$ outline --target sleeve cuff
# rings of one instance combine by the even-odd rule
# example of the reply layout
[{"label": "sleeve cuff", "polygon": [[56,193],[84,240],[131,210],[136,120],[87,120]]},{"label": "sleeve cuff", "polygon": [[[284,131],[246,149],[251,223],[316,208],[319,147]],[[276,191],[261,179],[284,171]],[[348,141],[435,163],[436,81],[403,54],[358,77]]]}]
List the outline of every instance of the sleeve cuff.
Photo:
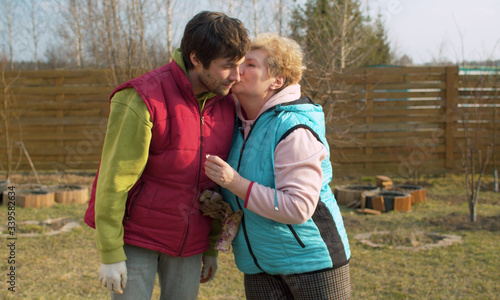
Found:
[{"label": "sleeve cuff", "polygon": [[203,257],[204,256],[219,257],[218,256],[219,251],[214,249],[210,249],[206,251],[203,253]]},{"label": "sleeve cuff", "polygon": [[249,186],[247,192],[244,203],[244,208],[247,208],[247,206],[250,195],[252,187],[253,187],[254,181],[251,181]]},{"label": "sleeve cuff", "polygon": [[101,262],[105,264],[110,264],[125,261],[127,258],[123,249],[123,247],[121,247],[111,251],[100,252]]}]

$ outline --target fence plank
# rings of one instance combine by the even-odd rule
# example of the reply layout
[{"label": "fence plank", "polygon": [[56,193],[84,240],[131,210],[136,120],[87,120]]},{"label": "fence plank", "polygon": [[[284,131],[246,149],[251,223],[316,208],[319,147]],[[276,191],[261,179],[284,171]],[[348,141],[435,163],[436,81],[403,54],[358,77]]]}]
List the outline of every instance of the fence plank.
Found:
[{"label": "fence plank", "polygon": [[446,67],[446,83],[447,87],[445,91],[445,123],[446,137],[445,141],[446,153],[446,159],[445,166],[450,169],[454,167],[454,147],[455,143],[453,134],[455,130],[455,115],[456,103],[458,95],[457,91],[459,85],[458,68],[454,67]]},{"label": "fence plank", "polygon": [[[344,74],[335,74],[320,81],[314,78],[306,78],[316,90],[312,90],[304,84],[302,88],[305,93],[316,92],[315,100],[322,104],[325,112],[327,136],[330,146],[335,175],[365,175],[382,173],[409,176],[424,172],[438,173],[459,170],[461,157],[460,145],[464,143],[464,137],[475,136],[477,125],[478,149],[485,149],[489,145],[494,144],[494,152],[500,145],[500,89],[497,76],[459,75],[456,67],[398,67],[394,68],[359,68],[347,70]],[[6,72],[8,78],[18,77],[13,86],[17,103],[11,108],[20,114],[19,120],[11,120],[12,139],[23,140],[37,168],[50,170],[83,169],[96,169],[99,160],[109,112],[109,96],[113,88],[110,84],[109,70],[59,70],[53,71]],[[4,165],[6,149],[0,142],[0,163]],[[20,169],[30,169],[29,163],[22,159]],[[497,164],[500,159],[497,154],[492,160]],[[5,138],[0,130],[0,139]]]}]

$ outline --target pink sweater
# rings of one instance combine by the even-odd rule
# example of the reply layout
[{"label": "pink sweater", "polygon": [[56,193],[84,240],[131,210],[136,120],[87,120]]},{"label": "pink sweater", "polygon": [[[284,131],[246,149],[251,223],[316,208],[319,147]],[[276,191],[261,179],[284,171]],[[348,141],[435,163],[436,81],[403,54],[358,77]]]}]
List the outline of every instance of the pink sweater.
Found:
[{"label": "pink sweater", "polygon": [[[302,224],[312,217],[319,199],[322,177],[321,161],[327,157],[327,151],[323,144],[314,137],[311,132],[305,129],[296,129],[288,137],[279,143],[275,151],[275,172],[279,211],[274,210],[275,190],[261,185],[256,182],[250,186],[245,203],[246,208],[262,216],[281,223],[290,224]],[[267,101],[260,111],[257,117],[271,107],[296,100],[300,98],[300,85],[296,84],[287,87]],[[243,121],[245,140],[255,119],[246,121],[241,106],[238,102],[237,109],[238,117]]]}]

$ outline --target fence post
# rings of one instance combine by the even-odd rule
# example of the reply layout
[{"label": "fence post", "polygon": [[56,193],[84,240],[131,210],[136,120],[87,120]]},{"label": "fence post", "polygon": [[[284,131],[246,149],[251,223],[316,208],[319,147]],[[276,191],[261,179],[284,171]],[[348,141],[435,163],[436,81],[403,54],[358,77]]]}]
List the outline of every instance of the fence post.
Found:
[{"label": "fence post", "polygon": [[448,169],[454,169],[455,165],[455,139],[454,135],[456,130],[457,112],[457,105],[459,82],[458,67],[454,66],[452,67],[446,67],[446,71],[445,103],[445,167]]},{"label": "fence post", "polygon": [[[64,117],[64,110],[65,109],[61,108],[65,98],[64,92],[62,92],[55,95],[55,99],[58,104],[60,104],[58,109],[57,110],[56,115],[59,120],[62,120]],[[60,88],[64,85],[64,75],[60,76],[55,77],[55,87]],[[66,138],[63,138],[59,137],[56,143],[59,148],[60,149],[64,149],[65,139]],[[58,135],[63,135],[64,133],[64,125],[59,125],[56,127],[56,131]],[[56,161],[62,163],[63,163],[65,159],[65,155],[63,153],[62,155],[58,155]]]},{"label": "fence post", "polygon": [[[368,156],[373,154],[373,143],[371,142],[373,138],[373,134],[372,127],[374,120],[373,116],[373,112],[374,84],[372,83],[366,83],[365,86],[366,87],[365,92],[365,105],[366,103],[365,112],[365,123],[366,127],[365,132],[365,140],[364,153]],[[370,160],[369,162],[365,162],[364,167],[366,172],[364,173],[369,173],[373,168],[373,164]],[[368,78],[365,71],[365,81],[367,77]]]}]

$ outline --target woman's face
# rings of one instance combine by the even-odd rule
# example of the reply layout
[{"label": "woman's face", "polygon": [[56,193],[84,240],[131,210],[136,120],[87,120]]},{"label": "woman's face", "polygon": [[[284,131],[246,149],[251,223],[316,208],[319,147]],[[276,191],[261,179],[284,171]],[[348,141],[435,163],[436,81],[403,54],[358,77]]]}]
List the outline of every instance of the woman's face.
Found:
[{"label": "woman's face", "polygon": [[258,49],[259,50],[253,50],[247,53],[245,57],[245,60],[240,67],[240,81],[235,83],[231,91],[240,99],[247,98],[245,97],[260,98],[267,101],[269,94],[273,94],[273,90],[270,89],[272,83],[274,82],[275,78],[269,75],[269,71],[265,61],[268,56],[266,51]]}]

